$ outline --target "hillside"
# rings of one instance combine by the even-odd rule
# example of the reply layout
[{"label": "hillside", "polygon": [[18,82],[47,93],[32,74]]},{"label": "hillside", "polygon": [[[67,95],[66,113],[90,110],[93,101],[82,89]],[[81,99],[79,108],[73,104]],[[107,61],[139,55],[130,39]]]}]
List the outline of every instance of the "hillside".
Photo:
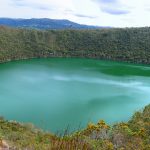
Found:
[{"label": "hillside", "polygon": [[84,130],[76,132],[70,135],[65,134],[62,137],[48,133],[44,133],[44,132],[37,129],[31,125],[23,125],[19,123],[15,122],[11,122],[7,121],[0,117],[0,148],[4,147],[8,149],[8,148],[16,150],[20,149],[35,150],[49,150],[47,149],[54,150],[73,150],[77,149],[82,150],[124,150],[150,150],[150,105],[145,107],[143,111],[135,113],[130,121],[126,123],[119,123],[112,126],[108,126],[104,121],[100,121],[96,124],[90,123]]},{"label": "hillside", "polygon": [[123,61],[137,63],[141,63],[150,64],[150,28],[147,27],[143,28],[132,28],[118,29],[82,30],[50,30],[44,31],[24,29],[15,29],[2,26],[0,28],[0,61],[3,62],[12,60],[43,57],[84,57],[101,59]]},{"label": "hillside", "polygon": [[0,25],[8,26],[11,27],[20,28],[24,28],[41,29],[87,29],[102,28],[97,26],[84,25],[80,24],[67,20],[50,19],[46,18],[36,19],[35,18],[31,19],[18,19],[4,18],[0,18]]}]

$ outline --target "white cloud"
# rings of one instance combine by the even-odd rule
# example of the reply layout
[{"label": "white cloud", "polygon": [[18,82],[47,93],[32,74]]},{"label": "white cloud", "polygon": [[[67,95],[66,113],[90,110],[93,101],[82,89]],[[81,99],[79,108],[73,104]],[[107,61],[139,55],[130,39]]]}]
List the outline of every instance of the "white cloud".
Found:
[{"label": "white cloud", "polygon": [[1,5],[0,6],[0,17],[24,18],[46,18],[65,19],[69,19],[69,20],[84,24],[90,24],[102,26],[128,27],[135,26],[150,26],[150,19],[149,21],[150,13],[150,1],[148,0],[42,0],[44,1],[38,0],[0,0]]}]

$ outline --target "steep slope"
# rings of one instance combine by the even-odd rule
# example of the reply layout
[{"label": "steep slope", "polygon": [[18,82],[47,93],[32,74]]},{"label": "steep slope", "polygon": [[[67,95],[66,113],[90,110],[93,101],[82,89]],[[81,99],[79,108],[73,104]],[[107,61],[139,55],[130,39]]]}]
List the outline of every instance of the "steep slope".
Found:
[{"label": "steep slope", "polygon": [[89,30],[54,30],[42,31],[36,30],[18,29],[14,29],[6,27],[0,26],[0,61],[2,62],[11,60],[32,58],[43,57],[83,57],[112,60],[123,61],[137,63],[143,63],[150,64],[150,28],[137,28],[115,29],[111,29]]}]

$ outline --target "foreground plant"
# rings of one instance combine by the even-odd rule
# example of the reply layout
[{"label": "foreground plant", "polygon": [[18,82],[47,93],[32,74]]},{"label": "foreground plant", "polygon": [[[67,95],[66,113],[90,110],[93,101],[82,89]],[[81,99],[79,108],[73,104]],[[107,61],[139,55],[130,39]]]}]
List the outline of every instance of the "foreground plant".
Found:
[{"label": "foreground plant", "polygon": [[4,148],[7,149],[20,150],[24,149],[29,150],[82,150],[137,150],[150,150],[150,105],[145,107],[145,109],[141,112],[136,112],[130,121],[126,123],[118,123],[113,126],[109,126],[101,119],[97,124],[89,123],[87,127],[84,130],[78,131],[70,135],[58,136],[49,133],[45,133],[42,131],[36,128],[32,125],[23,125],[19,123],[15,122],[11,122],[7,121],[0,117],[0,149]]}]

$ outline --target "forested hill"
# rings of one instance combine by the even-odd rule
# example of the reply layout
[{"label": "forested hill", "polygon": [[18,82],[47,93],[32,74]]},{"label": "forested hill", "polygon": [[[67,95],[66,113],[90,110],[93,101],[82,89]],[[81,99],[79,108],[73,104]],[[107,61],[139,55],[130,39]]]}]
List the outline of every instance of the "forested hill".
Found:
[{"label": "forested hill", "polygon": [[29,19],[20,19],[4,18],[0,18],[0,25],[8,26],[11,27],[20,28],[24,28],[41,29],[87,29],[102,28],[97,26],[84,25],[80,24],[67,20],[51,19],[46,18],[36,19],[37,18]]},{"label": "forested hill", "polygon": [[0,61],[2,62],[11,60],[22,59],[37,57],[83,57],[103,59],[122,61],[132,62],[137,63],[145,63],[150,64],[150,28],[147,27],[143,28],[134,28],[116,29],[82,30],[53,30],[41,31],[37,30],[17,29],[10,28],[2,26],[0,28]]}]

